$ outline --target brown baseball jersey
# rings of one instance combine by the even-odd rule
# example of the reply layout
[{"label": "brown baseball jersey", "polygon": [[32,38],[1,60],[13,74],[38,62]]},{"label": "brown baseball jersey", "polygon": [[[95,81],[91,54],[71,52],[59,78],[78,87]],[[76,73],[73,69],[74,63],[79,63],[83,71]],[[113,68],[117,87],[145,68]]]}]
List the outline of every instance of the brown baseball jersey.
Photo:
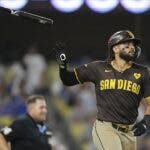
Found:
[{"label": "brown baseball jersey", "polygon": [[125,124],[133,124],[135,121],[138,115],[138,110],[139,104],[142,99],[150,96],[150,72],[149,68],[135,63],[133,63],[131,67],[127,69],[123,72],[119,72],[113,68],[111,64],[110,64],[105,61],[96,61],[88,64],[83,65],[76,68],[74,70],[76,77],[79,83],[89,82],[93,82],[95,85],[96,96],[97,102],[97,106],[98,110],[97,119],[118,123]]}]

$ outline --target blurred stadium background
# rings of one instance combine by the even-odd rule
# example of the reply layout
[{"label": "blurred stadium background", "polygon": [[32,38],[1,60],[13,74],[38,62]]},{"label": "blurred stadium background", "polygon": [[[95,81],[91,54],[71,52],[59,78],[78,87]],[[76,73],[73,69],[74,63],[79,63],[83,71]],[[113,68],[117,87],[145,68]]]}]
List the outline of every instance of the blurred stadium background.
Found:
[{"label": "blurred stadium background", "polygon": [[[29,20],[24,20],[19,17],[13,16],[1,10],[0,11],[0,84],[0,127],[8,125],[16,118],[24,114],[26,110],[24,104],[26,96],[34,93],[41,94],[46,96],[49,107],[48,123],[53,133],[53,138],[49,141],[54,144],[55,150],[95,150],[91,136],[92,125],[95,118],[96,110],[96,105],[94,89],[93,85],[89,83],[79,86],[78,85],[70,88],[63,86],[59,78],[58,71],[58,66],[55,60],[55,55],[51,53],[56,41],[61,41],[66,43],[67,47],[67,53],[71,67],[91,61],[100,59],[104,60],[107,55],[107,41],[110,35],[118,30],[127,29],[133,31],[136,35],[142,39],[142,54],[139,60],[140,63],[148,65],[150,64],[149,38],[150,36],[150,0],[64,0],[21,0],[7,0],[0,0],[0,5],[14,9],[20,9],[51,18],[55,21],[54,25],[50,27],[35,23]],[[150,150],[150,141],[149,137],[150,133],[148,131],[148,134],[141,137],[138,141],[138,150]],[[144,102],[142,102],[139,112],[139,119],[142,118],[144,108],[145,108]],[[92,5],[91,1],[95,2]]]}]

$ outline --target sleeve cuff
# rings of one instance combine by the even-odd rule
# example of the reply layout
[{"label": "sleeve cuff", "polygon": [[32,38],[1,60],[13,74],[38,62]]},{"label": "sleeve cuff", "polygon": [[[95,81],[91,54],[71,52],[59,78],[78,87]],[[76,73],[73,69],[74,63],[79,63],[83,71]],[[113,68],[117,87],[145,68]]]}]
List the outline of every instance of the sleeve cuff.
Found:
[{"label": "sleeve cuff", "polygon": [[9,141],[9,134],[11,134],[12,130],[12,129],[8,127],[4,127],[3,130],[2,128],[0,132],[6,140]]}]

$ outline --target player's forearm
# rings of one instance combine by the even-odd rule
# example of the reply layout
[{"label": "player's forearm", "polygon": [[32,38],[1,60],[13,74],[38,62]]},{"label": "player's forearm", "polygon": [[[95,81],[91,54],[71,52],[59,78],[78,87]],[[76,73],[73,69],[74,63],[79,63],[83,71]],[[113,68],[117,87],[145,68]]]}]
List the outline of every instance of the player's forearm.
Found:
[{"label": "player's forearm", "polygon": [[149,96],[146,100],[147,106],[146,105],[145,115],[150,115],[150,98]]},{"label": "player's forearm", "polygon": [[66,66],[65,68],[59,67],[59,71],[60,77],[64,85],[70,86],[78,84],[78,82],[76,78],[75,73],[73,71],[69,71]]},{"label": "player's forearm", "polygon": [[145,115],[150,115],[150,106],[147,106],[145,113]]},{"label": "player's forearm", "polygon": [[3,136],[4,135],[0,134],[0,150],[10,150],[10,149],[7,142]]}]

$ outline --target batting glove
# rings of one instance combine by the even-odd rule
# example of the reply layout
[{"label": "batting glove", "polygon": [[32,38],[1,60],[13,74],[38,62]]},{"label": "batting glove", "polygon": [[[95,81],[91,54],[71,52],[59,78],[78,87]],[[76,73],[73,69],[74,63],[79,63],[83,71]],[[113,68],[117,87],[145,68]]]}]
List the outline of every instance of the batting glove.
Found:
[{"label": "batting glove", "polygon": [[67,61],[65,49],[65,45],[63,43],[59,42],[57,42],[54,49],[56,54],[56,59],[58,63],[61,68],[65,68],[67,64]]},{"label": "batting glove", "polygon": [[139,122],[134,125],[132,129],[134,134],[134,136],[140,136],[145,133],[148,127],[150,127],[150,115],[145,115],[143,119]]}]

